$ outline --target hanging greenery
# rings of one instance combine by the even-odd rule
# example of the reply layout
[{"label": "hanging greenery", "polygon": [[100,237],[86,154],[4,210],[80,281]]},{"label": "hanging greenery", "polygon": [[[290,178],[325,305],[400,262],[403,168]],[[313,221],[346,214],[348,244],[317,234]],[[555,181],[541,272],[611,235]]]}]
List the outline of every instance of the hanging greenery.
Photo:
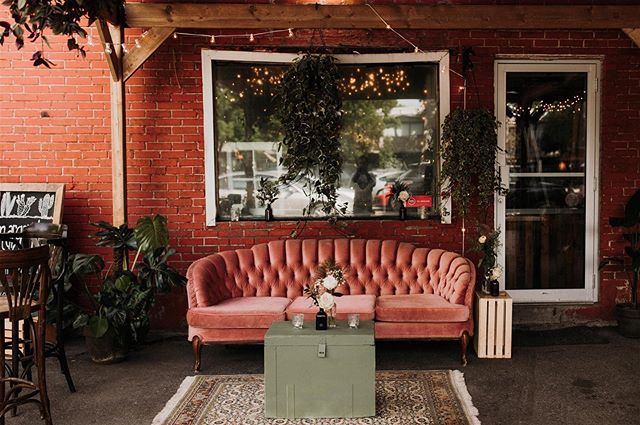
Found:
[{"label": "hanging greenery", "polygon": [[447,116],[443,125],[441,151],[443,161],[441,173],[442,190],[445,195],[451,197],[455,207],[463,217],[467,215],[472,205],[473,200],[477,199],[478,204],[486,209],[491,203],[496,192],[502,194],[506,192],[506,188],[502,184],[497,165],[497,153],[501,150],[498,146],[497,139],[497,129],[499,124],[494,115],[486,109],[468,110],[457,109]]},{"label": "hanging greenery", "polygon": [[[25,43],[25,38],[32,43],[40,40],[44,43],[49,44],[45,31],[49,30],[52,34],[67,36],[67,46],[69,50],[75,50],[84,57],[86,53],[83,46],[78,45],[77,37],[86,38],[87,34],[83,27],[85,23],[89,26],[98,19],[104,19],[116,23],[121,20],[123,5],[123,0],[69,0],[65,1],[53,0],[5,0],[2,4],[8,8],[14,23],[0,20],[0,46],[10,37],[14,36],[17,49],[21,49]],[[45,56],[42,50],[37,50],[32,56],[33,66],[45,65],[48,69],[52,64]],[[87,21],[83,22],[86,17]]]},{"label": "hanging greenery", "polygon": [[282,153],[280,164],[288,171],[278,179],[281,186],[295,181],[302,183],[310,200],[302,215],[311,215],[317,207],[327,215],[334,215],[338,212],[342,213],[346,212],[346,206],[337,205],[337,192],[342,169],[343,159],[341,146],[339,138],[342,125],[342,102],[338,86],[338,70],[333,57],[326,55],[317,55],[307,54],[294,61],[283,77],[278,94],[278,114],[285,136],[278,146]]}]

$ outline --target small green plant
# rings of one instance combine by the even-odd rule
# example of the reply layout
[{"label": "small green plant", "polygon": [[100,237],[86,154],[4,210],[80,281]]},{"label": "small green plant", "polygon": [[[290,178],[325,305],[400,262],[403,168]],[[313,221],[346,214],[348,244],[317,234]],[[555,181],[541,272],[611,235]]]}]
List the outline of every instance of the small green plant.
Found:
[{"label": "small green plant", "polygon": [[[165,217],[157,215],[153,217],[143,217],[139,219],[135,228],[131,230],[126,224],[116,227],[104,222],[93,224],[102,230],[96,233],[98,240],[97,246],[107,246],[113,248],[113,265],[105,272],[105,263],[100,256],[95,255],[77,254],[70,257],[71,273],[70,277],[81,282],[91,304],[90,310],[79,315],[73,325],[77,328],[84,328],[87,335],[96,338],[101,338],[108,334],[114,336],[116,347],[126,347],[140,343],[144,338],[149,326],[149,313],[154,303],[156,291],[166,292],[176,286],[183,286],[187,280],[168,264],[169,259],[176,251],[168,246],[168,231]],[[103,281],[100,290],[94,295],[89,289],[85,278],[91,275],[97,276]],[[136,253],[133,262],[129,263],[129,255],[132,251]]]},{"label": "small green plant", "polygon": [[270,179],[265,177],[261,177],[260,181],[260,185],[256,197],[258,199],[260,206],[265,206],[267,207],[271,205],[278,199],[279,193],[279,189],[277,181],[270,180]]},{"label": "small green plant", "polygon": [[478,228],[479,236],[475,250],[483,254],[482,258],[478,261],[478,267],[480,274],[484,277],[486,281],[496,280],[499,278],[502,271],[499,265],[497,265],[497,257],[500,244],[499,238],[501,231],[500,229],[493,230],[489,227],[484,225]]}]

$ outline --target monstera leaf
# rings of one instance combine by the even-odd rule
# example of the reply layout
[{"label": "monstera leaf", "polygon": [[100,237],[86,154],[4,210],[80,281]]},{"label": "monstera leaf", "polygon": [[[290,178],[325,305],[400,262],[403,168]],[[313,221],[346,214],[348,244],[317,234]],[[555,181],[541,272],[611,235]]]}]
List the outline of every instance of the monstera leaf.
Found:
[{"label": "monstera leaf", "polygon": [[168,245],[168,234],[167,221],[166,217],[160,215],[156,215],[153,217],[141,217],[138,221],[134,231],[139,250],[143,252],[150,252]]}]

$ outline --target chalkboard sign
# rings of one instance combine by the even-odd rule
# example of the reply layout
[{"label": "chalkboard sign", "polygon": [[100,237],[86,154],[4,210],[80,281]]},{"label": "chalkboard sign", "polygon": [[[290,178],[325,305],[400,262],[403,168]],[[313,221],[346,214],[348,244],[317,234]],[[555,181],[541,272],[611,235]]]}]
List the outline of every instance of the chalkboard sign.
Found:
[{"label": "chalkboard sign", "polygon": [[17,233],[22,231],[31,224],[37,222],[59,224],[61,220],[64,189],[64,184],[0,184],[0,233]]}]

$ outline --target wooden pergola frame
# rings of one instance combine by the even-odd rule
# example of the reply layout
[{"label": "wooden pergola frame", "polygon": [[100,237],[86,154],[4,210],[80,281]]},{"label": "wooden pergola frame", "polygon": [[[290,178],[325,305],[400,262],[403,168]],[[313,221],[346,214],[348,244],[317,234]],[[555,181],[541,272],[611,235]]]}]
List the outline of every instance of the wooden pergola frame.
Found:
[{"label": "wooden pergola frame", "polygon": [[[112,51],[107,57],[111,76],[111,116],[113,223],[119,225],[127,221],[126,189],[126,112],[125,83],[173,32],[180,29],[278,29],[296,28],[313,29],[385,29],[384,25],[367,5],[314,5],[170,3],[127,3],[124,8],[128,28],[147,28],[147,35],[139,41],[141,46],[124,55],[121,47],[124,37],[124,29],[99,20],[96,24],[102,43],[111,43]],[[478,29],[495,30],[542,29],[622,29],[640,48],[640,7],[624,5],[559,6],[473,5],[375,5],[375,9],[396,30],[465,30]]]}]

